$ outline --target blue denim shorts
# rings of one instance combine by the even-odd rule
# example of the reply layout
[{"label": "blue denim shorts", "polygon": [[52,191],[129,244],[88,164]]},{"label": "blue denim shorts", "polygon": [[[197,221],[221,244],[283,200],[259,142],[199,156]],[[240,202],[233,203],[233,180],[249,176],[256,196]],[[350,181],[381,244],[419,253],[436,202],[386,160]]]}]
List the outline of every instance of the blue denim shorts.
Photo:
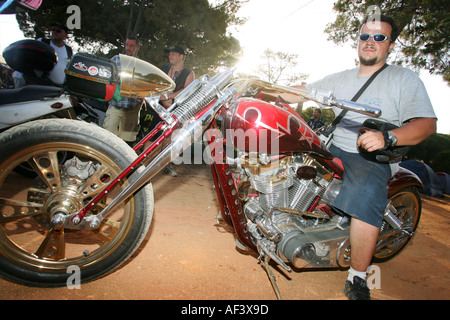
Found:
[{"label": "blue denim shorts", "polygon": [[387,185],[391,177],[391,170],[389,164],[381,164],[365,160],[359,153],[350,153],[342,150],[336,146],[332,145],[330,149],[331,153],[342,161],[344,169],[343,183],[339,194],[333,203],[333,206],[347,214],[357,219],[365,222],[376,227],[381,227],[383,217],[383,213],[387,204]]}]

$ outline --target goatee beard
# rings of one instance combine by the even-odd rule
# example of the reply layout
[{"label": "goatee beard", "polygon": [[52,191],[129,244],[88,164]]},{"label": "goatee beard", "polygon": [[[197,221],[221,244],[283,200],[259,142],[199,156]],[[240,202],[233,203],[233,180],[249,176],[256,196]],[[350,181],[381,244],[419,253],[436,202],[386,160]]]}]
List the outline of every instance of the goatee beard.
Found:
[{"label": "goatee beard", "polygon": [[359,57],[360,59],[360,63],[363,65],[368,66],[372,66],[376,64],[377,60],[377,58],[365,59],[365,58],[361,56]]}]

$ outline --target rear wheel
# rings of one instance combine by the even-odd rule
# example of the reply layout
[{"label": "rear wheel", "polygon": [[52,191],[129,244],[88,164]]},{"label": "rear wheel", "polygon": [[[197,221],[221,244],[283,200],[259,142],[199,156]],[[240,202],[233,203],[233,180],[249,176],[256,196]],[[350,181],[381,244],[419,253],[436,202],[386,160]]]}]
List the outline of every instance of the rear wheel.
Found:
[{"label": "rear wheel", "polygon": [[[72,277],[72,270],[79,270],[79,281],[86,282],[98,278],[113,270],[131,256],[141,243],[150,225],[153,212],[153,192],[150,183],[115,209],[96,230],[68,230],[63,228],[59,230],[52,228],[50,222],[55,212],[71,214],[80,210],[104,187],[136,158],[134,151],[121,139],[97,126],[78,121],[61,119],[50,119],[31,122],[13,128],[0,134],[0,274],[10,279],[27,285],[40,286],[65,286]],[[88,212],[91,216],[98,213],[134,178],[135,173],[110,192],[107,197]],[[36,178],[21,177],[13,170],[18,166],[26,161],[36,174]],[[58,156],[62,151],[74,155],[62,164]]]},{"label": "rear wheel", "polygon": [[[409,187],[401,190],[391,197],[392,205],[397,209],[397,217],[403,224],[402,229],[411,234],[417,229],[421,214],[421,200],[418,191],[413,187]],[[400,253],[405,247],[411,238],[408,234],[400,231],[396,231],[384,221],[380,231],[380,235],[375,252],[373,262],[384,262],[389,260]]]}]

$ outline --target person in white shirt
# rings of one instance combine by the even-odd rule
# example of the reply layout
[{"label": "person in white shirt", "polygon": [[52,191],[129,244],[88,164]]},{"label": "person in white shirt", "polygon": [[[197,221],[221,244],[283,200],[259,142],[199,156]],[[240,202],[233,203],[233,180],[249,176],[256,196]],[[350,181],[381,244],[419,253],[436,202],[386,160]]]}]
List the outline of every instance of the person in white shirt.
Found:
[{"label": "person in white shirt", "polygon": [[63,23],[56,22],[51,25],[51,37],[50,41],[43,39],[39,39],[40,41],[47,42],[50,46],[54,48],[57,55],[58,59],[57,63],[54,68],[50,71],[48,76],[51,81],[60,87],[64,83],[65,75],[64,71],[68,63],[72,56],[72,50],[65,42],[69,34],[69,30]]}]

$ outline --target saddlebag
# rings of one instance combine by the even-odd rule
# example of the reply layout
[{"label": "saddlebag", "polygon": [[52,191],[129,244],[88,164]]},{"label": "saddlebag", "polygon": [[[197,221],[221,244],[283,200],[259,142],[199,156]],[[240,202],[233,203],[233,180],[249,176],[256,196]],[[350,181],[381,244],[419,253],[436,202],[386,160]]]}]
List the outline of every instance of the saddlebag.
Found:
[{"label": "saddlebag", "polygon": [[9,45],[3,52],[3,56],[7,64],[13,69],[23,73],[32,72],[36,70],[47,72],[53,69],[57,62],[57,56],[55,50],[50,45],[38,40],[26,39],[28,40],[23,40],[17,41]]},{"label": "saddlebag", "polygon": [[114,61],[85,53],[77,53],[72,58],[65,70],[66,75],[65,86],[69,93],[73,95],[99,99],[106,101],[112,100],[119,78],[117,66]]}]

